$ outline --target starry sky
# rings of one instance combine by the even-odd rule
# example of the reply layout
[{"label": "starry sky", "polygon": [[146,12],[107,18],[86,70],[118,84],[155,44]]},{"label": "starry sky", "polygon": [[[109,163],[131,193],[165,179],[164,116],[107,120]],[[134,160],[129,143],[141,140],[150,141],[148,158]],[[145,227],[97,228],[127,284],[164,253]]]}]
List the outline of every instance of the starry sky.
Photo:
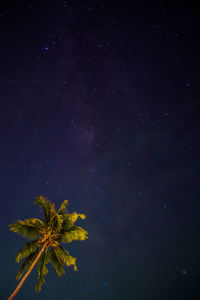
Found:
[{"label": "starry sky", "polygon": [[32,203],[36,195],[43,195],[59,205],[65,199],[69,199],[69,210],[87,214],[87,219],[78,223],[89,232],[89,240],[64,245],[77,260],[78,272],[68,267],[65,277],[59,278],[50,265],[45,285],[37,296],[34,290],[36,279],[36,269],[32,272],[15,299],[82,300],[120,300],[124,299],[145,300],[198,300],[200,279],[200,253],[199,230],[200,226],[199,181],[200,160],[198,99],[200,95],[199,88],[200,53],[199,34],[200,11],[193,1],[109,1],[102,0],[72,1],[51,1],[1,1],[0,12],[0,114],[1,218],[1,276],[0,299],[6,299],[17,286],[16,276],[19,266],[15,261],[16,252],[26,243],[25,239],[9,231],[8,225],[16,220],[34,217],[43,218],[40,209]]}]

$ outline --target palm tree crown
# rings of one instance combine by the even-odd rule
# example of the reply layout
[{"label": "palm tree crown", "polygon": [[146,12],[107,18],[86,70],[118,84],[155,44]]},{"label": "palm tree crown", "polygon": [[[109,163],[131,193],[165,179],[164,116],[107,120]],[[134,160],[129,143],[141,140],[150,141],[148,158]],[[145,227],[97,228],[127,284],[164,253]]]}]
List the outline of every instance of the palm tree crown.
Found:
[{"label": "palm tree crown", "polygon": [[[18,253],[15,261],[19,263],[23,258],[24,260],[15,278],[20,279],[26,271],[30,269],[41,251],[38,261],[38,280],[35,289],[40,292],[42,284],[45,282],[45,277],[48,272],[46,265],[50,262],[55,269],[58,276],[62,276],[65,273],[64,266],[68,266],[73,265],[75,271],[77,271],[76,258],[73,257],[59,244],[64,243],[69,243],[75,240],[83,240],[87,239],[87,231],[80,227],[74,225],[78,218],[84,219],[87,217],[83,214],[78,214],[75,212],[69,214],[66,208],[69,200],[64,200],[58,211],[54,210],[56,205],[42,196],[37,196],[34,203],[39,205],[43,208],[44,216],[44,220],[42,221],[36,218],[27,219],[23,220],[19,220],[9,225],[11,231],[15,232],[27,238],[32,240],[26,244]],[[42,252],[40,249],[42,246]]]}]

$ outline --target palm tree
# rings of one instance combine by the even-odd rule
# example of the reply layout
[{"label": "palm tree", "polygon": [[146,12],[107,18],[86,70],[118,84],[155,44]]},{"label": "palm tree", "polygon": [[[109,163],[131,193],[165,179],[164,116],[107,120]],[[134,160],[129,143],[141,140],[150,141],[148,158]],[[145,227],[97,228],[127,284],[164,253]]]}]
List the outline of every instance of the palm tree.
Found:
[{"label": "palm tree", "polygon": [[[36,218],[27,219],[23,220],[19,220],[9,225],[11,231],[15,232],[25,237],[33,240],[25,244],[25,245],[18,253],[16,257],[16,262],[19,262],[25,258],[16,277],[18,280],[23,276],[23,277],[17,287],[8,299],[9,300],[14,298],[22,286],[24,282],[38,261],[38,280],[35,288],[37,292],[39,292],[43,283],[45,283],[45,277],[48,272],[46,265],[50,262],[55,269],[58,276],[62,276],[65,272],[63,266],[68,266],[73,265],[75,271],[77,271],[76,258],[73,257],[59,244],[64,243],[69,243],[75,240],[83,240],[87,239],[87,231],[80,227],[74,225],[78,218],[84,219],[87,217],[83,214],[78,214],[75,212],[69,214],[66,208],[69,200],[64,200],[58,211],[54,210],[56,205],[42,196],[37,196],[34,203],[39,205],[43,208],[44,214],[44,220],[42,221]],[[23,275],[26,272],[24,276]]]}]

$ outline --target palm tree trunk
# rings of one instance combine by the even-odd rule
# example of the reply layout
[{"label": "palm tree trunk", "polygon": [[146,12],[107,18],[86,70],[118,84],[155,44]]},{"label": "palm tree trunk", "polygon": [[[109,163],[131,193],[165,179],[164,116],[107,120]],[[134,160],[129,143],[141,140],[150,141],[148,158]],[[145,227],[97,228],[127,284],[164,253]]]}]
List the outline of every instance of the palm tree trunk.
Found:
[{"label": "palm tree trunk", "polygon": [[14,291],[10,296],[8,299],[8,300],[12,300],[16,295],[22,286],[26,279],[29,275],[34,267],[38,261],[40,257],[45,249],[47,244],[47,241],[43,246],[41,250],[40,251],[32,264],[29,269],[23,277],[18,285]]}]

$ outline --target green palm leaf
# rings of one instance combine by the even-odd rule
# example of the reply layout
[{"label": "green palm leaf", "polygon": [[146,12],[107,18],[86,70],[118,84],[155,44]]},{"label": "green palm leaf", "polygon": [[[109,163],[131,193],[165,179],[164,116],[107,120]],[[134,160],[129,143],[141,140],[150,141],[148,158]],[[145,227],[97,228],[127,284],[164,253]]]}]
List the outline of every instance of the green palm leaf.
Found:
[{"label": "green palm leaf", "polygon": [[64,220],[62,225],[62,229],[61,232],[63,233],[68,230],[74,226],[74,224],[70,219],[67,214],[65,215],[64,216]]},{"label": "green palm leaf", "polygon": [[62,226],[62,232],[63,234],[66,230],[67,231],[73,227],[75,222],[77,221],[78,217],[79,217],[84,220],[87,217],[83,214],[78,214],[75,212],[71,213],[73,214],[64,214],[64,220]]},{"label": "green palm leaf", "polygon": [[43,227],[44,225],[42,221],[38,219],[34,218],[31,219],[19,220],[9,225],[11,231],[15,232],[27,238],[33,239],[38,237],[39,234],[40,236],[40,231]]},{"label": "green palm leaf", "polygon": [[18,253],[16,257],[16,262],[18,263],[24,258],[30,255],[31,253],[35,253],[38,249],[38,242],[39,240],[37,239],[35,240],[34,240],[25,244],[25,245]]},{"label": "green palm leaf", "polygon": [[46,252],[42,254],[39,260],[38,265],[38,280],[36,284],[35,290],[38,292],[41,290],[41,287],[44,282],[45,284],[45,277],[48,272],[48,270],[46,266],[47,262],[47,250]]},{"label": "green palm leaf", "polygon": [[86,218],[85,214],[78,214],[75,212],[71,213],[73,214],[68,214],[68,219],[74,223],[77,221],[78,217],[79,217],[84,220]]},{"label": "green palm leaf", "polygon": [[74,267],[74,271],[77,271],[76,260],[76,258],[72,257],[65,249],[60,246],[56,246],[58,247],[54,247],[54,250],[61,264],[63,264],[67,266],[68,268],[71,265],[75,266]]},{"label": "green palm leaf", "polygon": [[53,223],[54,229],[56,232],[60,232],[62,228],[63,220],[64,222],[64,217],[62,215],[56,214],[55,214]]},{"label": "green palm leaf", "polygon": [[55,250],[54,252],[54,248],[51,248],[48,252],[48,256],[47,261],[51,263],[55,269],[57,274],[59,277],[63,275],[64,273],[65,275],[65,271],[63,267],[62,266],[61,262],[60,262],[58,257],[57,256]]},{"label": "green palm leaf", "polygon": [[25,271],[27,271],[30,267],[34,261],[36,257],[39,252],[38,249],[37,249],[35,253],[31,253],[24,261],[19,270],[16,276],[16,279],[19,280],[21,278]]},{"label": "green palm leaf", "polygon": [[52,217],[53,212],[55,212],[54,205],[53,203],[48,200],[44,197],[42,196],[38,196],[37,198],[36,196],[34,203],[39,205],[43,208],[44,214],[44,221],[45,225],[50,224]]},{"label": "green palm leaf", "polygon": [[67,212],[66,205],[67,207],[68,201],[69,200],[64,200],[60,206],[59,211],[58,209],[58,214],[62,214],[66,212]]},{"label": "green palm leaf", "polygon": [[72,242],[74,240],[84,240],[88,239],[87,234],[88,236],[88,232],[82,228],[77,226],[72,227],[69,231],[64,232],[60,237],[61,242],[68,243]]}]

